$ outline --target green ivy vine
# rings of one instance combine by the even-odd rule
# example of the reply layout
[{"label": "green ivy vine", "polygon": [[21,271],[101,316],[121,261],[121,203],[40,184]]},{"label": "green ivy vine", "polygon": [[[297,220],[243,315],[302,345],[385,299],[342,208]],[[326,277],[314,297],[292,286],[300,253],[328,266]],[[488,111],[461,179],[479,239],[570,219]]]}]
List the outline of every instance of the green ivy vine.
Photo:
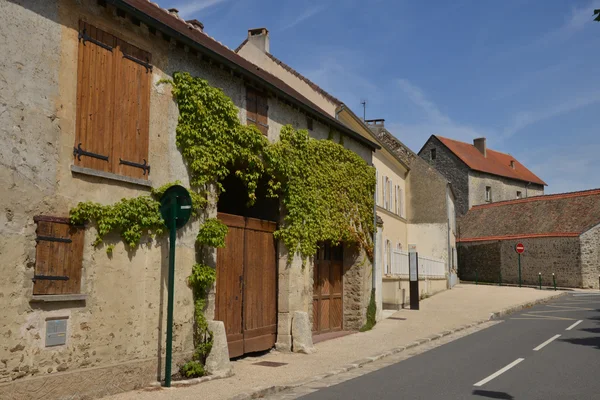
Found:
[{"label": "green ivy vine", "polygon": [[[205,217],[195,240],[201,249],[225,246],[227,227],[216,218],[207,218],[205,211],[208,204],[208,188],[212,186],[217,189],[216,198],[224,191],[221,181],[233,173],[245,183],[250,205],[256,200],[256,191],[259,180],[265,176],[269,178],[269,195],[280,199],[285,213],[282,223],[274,236],[283,242],[291,253],[299,253],[304,260],[316,254],[318,243],[323,241],[358,243],[372,259],[373,207],[373,196],[375,188],[375,172],[358,155],[344,147],[341,134],[339,143],[333,142],[334,130],[329,131],[329,141],[310,138],[306,130],[294,130],[290,125],[282,128],[279,141],[271,145],[256,127],[240,124],[238,109],[222,90],[210,86],[207,81],[184,72],[173,74],[173,80],[160,82],[172,84],[172,92],[179,109],[176,143],[186,162],[192,187],[193,217]],[[122,200],[112,205],[83,202],[70,210],[70,220],[78,225],[92,220],[97,226],[97,236],[94,244],[99,245],[107,234],[116,231],[130,248],[138,246],[142,235],[159,235],[166,231],[159,209],[159,200],[167,188],[179,181],[153,189],[151,194]],[[181,367],[181,374],[187,377],[203,375],[205,362],[214,341],[204,314],[207,295],[215,280],[215,269],[202,263],[194,264],[187,282],[193,292],[195,308],[194,317],[194,333],[195,351],[192,360]],[[108,245],[107,252],[111,253],[114,245]]]}]

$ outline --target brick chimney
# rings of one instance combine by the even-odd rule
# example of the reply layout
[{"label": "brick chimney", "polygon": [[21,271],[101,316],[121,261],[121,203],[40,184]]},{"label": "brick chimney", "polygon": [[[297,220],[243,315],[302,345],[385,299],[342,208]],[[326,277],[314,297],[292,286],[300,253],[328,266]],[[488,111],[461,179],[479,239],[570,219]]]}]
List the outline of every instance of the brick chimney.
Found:
[{"label": "brick chimney", "polygon": [[253,29],[248,29],[248,41],[253,44],[258,48],[264,53],[270,53],[270,48],[269,33],[266,28],[257,28]]},{"label": "brick chimney", "polygon": [[385,119],[373,119],[369,120],[365,120],[364,122],[369,126],[374,126],[383,128],[384,127]]},{"label": "brick chimney", "polygon": [[485,159],[486,157],[487,159],[486,137],[481,137],[483,138],[478,138],[473,140],[473,144],[475,148],[481,152]]},{"label": "brick chimney", "polygon": [[169,8],[168,11],[170,14],[175,16],[178,17],[178,12],[180,11],[176,8]]},{"label": "brick chimney", "polygon": [[193,20],[188,20],[185,22],[193,26],[195,30],[203,31],[204,27],[203,23],[199,21],[196,19],[191,19]]}]

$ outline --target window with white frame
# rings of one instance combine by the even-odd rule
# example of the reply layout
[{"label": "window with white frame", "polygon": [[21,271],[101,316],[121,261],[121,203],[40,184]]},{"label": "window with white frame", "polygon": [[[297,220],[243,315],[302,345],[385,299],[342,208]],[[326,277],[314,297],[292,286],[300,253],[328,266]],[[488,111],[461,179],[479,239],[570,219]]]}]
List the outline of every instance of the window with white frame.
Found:
[{"label": "window with white frame", "polygon": [[385,242],[385,253],[384,251],[385,259],[385,274],[391,274],[392,270],[391,261],[391,243],[388,239]]},{"label": "window with white frame", "polygon": [[399,198],[398,215],[399,215],[404,218],[405,217],[404,206],[404,193],[403,189],[399,187],[398,189],[399,193],[398,198]]},{"label": "window with white frame", "polygon": [[487,202],[491,202],[492,200],[492,190],[491,186],[486,186],[485,191],[485,201]]}]

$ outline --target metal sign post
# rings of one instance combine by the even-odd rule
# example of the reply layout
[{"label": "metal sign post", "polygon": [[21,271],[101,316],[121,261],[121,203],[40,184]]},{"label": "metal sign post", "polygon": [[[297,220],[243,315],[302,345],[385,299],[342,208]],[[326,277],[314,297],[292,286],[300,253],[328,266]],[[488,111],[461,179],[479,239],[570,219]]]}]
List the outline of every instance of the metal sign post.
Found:
[{"label": "metal sign post", "polygon": [[160,212],[163,219],[169,230],[169,262],[168,285],[167,324],[166,352],[165,369],[165,387],[171,387],[172,353],[173,317],[174,289],[175,249],[176,245],[176,230],[184,226],[190,218],[192,205],[191,198],[187,190],[183,187],[179,185],[175,185],[167,189],[161,198]]},{"label": "metal sign post", "polygon": [[416,250],[416,245],[409,245],[409,272],[410,310],[419,310],[419,306],[420,296],[419,292],[418,269],[418,254]]},{"label": "metal sign post", "polygon": [[515,250],[518,254],[518,271],[519,287],[521,287],[522,280],[521,277],[521,255],[524,251],[524,246],[522,243],[518,243],[515,247]]}]

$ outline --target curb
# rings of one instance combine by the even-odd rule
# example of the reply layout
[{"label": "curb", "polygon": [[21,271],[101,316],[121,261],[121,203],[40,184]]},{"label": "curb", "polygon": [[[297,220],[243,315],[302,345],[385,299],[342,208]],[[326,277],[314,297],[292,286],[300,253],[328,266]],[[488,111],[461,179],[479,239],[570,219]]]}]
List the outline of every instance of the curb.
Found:
[{"label": "curb", "polygon": [[447,330],[429,337],[417,340],[411,343],[391,349],[379,354],[373,356],[358,360],[328,373],[309,378],[302,381],[286,385],[277,385],[266,387],[260,387],[249,392],[241,393],[229,399],[232,400],[247,400],[260,398],[317,382],[332,376],[351,371],[362,367],[368,364],[419,346],[425,343],[435,341],[449,335],[483,324],[490,321],[499,319],[512,313],[557,299],[568,294],[566,291],[555,295],[509,307],[497,312],[491,313],[489,318],[481,320],[461,326],[452,330]]}]

